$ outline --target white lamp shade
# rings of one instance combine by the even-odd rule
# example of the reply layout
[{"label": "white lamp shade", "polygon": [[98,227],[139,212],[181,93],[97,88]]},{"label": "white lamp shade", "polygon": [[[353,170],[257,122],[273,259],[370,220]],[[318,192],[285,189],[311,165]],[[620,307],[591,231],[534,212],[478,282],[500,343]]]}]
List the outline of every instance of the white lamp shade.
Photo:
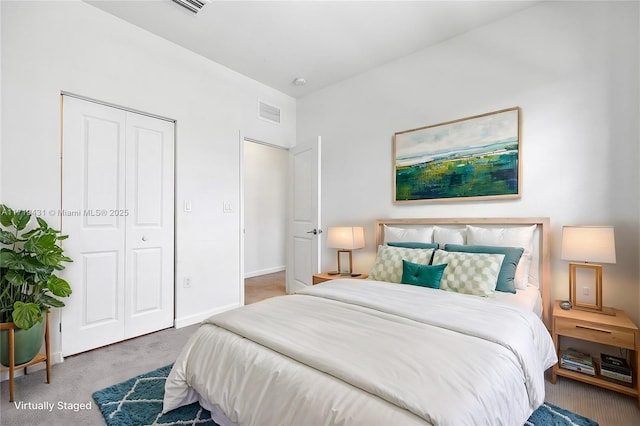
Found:
[{"label": "white lamp shade", "polygon": [[327,239],[327,248],[333,248],[350,250],[363,248],[365,246],[364,241],[364,231],[363,227],[329,227]]},{"label": "white lamp shade", "polygon": [[614,229],[612,226],[564,226],[562,234],[562,251],[561,258],[565,260],[587,262],[612,263],[616,263],[616,259]]}]

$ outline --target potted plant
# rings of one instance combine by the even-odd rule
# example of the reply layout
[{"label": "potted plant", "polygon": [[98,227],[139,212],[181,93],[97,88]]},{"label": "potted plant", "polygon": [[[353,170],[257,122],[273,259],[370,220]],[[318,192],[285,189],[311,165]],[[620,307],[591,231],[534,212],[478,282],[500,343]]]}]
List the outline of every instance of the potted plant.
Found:
[{"label": "potted plant", "polygon": [[[69,284],[54,273],[65,268],[63,263],[73,261],[64,255],[58,242],[67,238],[60,231],[50,228],[45,220],[35,216],[36,222],[32,223],[33,215],[26,211],[15,211],[3,204],[0,205],[0,323],[13,323],[18,329],[15,333],[15,366],[32,360],[38,352],[42,344],[45,327],[45,314],[52,307],[63,307],[64,303],[57,298],[69,296],[72,292]],[[8,332],[3,329],[0,339],[1,347],[0,362],[8,366]]]}]

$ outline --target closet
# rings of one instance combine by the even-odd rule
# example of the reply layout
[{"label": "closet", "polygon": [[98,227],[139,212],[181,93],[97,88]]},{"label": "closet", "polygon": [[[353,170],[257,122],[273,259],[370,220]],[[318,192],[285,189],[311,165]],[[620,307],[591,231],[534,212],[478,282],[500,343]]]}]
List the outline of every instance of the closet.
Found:
[{"label": "closet", "polygon": [[62,274],[72,287],[73,293],[62,310],[62,353],[66,356],[173,326],[174,309],[174,122],[69,96],[62,95],[62,198],[61,202],[62,232],[70,237],[62,243],[66,254],[73,259]]}]

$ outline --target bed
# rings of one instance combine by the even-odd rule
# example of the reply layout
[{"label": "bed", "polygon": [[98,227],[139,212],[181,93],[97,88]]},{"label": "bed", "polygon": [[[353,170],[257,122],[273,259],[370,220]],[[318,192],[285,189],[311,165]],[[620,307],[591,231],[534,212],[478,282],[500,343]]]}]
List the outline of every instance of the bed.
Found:
[{"label": "bed", "polygon": [[[164,412],[197,401],[210,412],[218,424],[302,425],[329,424],[403,425],[522,424],[544,400],[544,371],[558,360],[543,318],[548,317],[548,219],[544,218],[512,219],[388,219],[375,222],[378,251],[370,279],[364,280],[339,279],[219,314],[204,321],[178,357],[165,385]],[[487,292],[483,285],[470,285],[471,293],[452,290],[458,283],[450,272],[461,258],[487,263],[485,275],[500,276],[507,255],[491,253],[470,253],[483,247],[477,237],[502,249],[498,244],[518,242],[512,238],[524,229],[530,236],[528,250],[523,246],[521,259],[528,258],[526,284],[512,292],[497,291],[479,296],[473,292]],[[422,279],[424,270],[431,282],[435,271],[444,271],[439,279],[442,288],[398,283],[397,277],[384,275],[397,268],[398,252],[407,279]],[[384,249],[396,256],[391,261],[380,254]],[[402,246],[406,244],[432,244],[431,248]],[[437,257],[448,261],[445,266],[434,264]],[[464,281],[481,282],[474,275]],[[406,271],[420,270],[414,277]]]}]

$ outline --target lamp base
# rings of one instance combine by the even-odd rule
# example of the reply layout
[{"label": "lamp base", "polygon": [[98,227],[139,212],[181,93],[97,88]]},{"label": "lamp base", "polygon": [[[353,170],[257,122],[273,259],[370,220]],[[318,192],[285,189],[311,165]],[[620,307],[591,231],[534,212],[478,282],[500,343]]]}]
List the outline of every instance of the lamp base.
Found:
[{"label": "lamp base", "polygon": [[578,306],[573,306],[572,309],[584,311],[589,312],[606,315],[614,316],[617,314],[616,313],[613,308],[609,307],[602,307],[602,310],[589,308]]}]

